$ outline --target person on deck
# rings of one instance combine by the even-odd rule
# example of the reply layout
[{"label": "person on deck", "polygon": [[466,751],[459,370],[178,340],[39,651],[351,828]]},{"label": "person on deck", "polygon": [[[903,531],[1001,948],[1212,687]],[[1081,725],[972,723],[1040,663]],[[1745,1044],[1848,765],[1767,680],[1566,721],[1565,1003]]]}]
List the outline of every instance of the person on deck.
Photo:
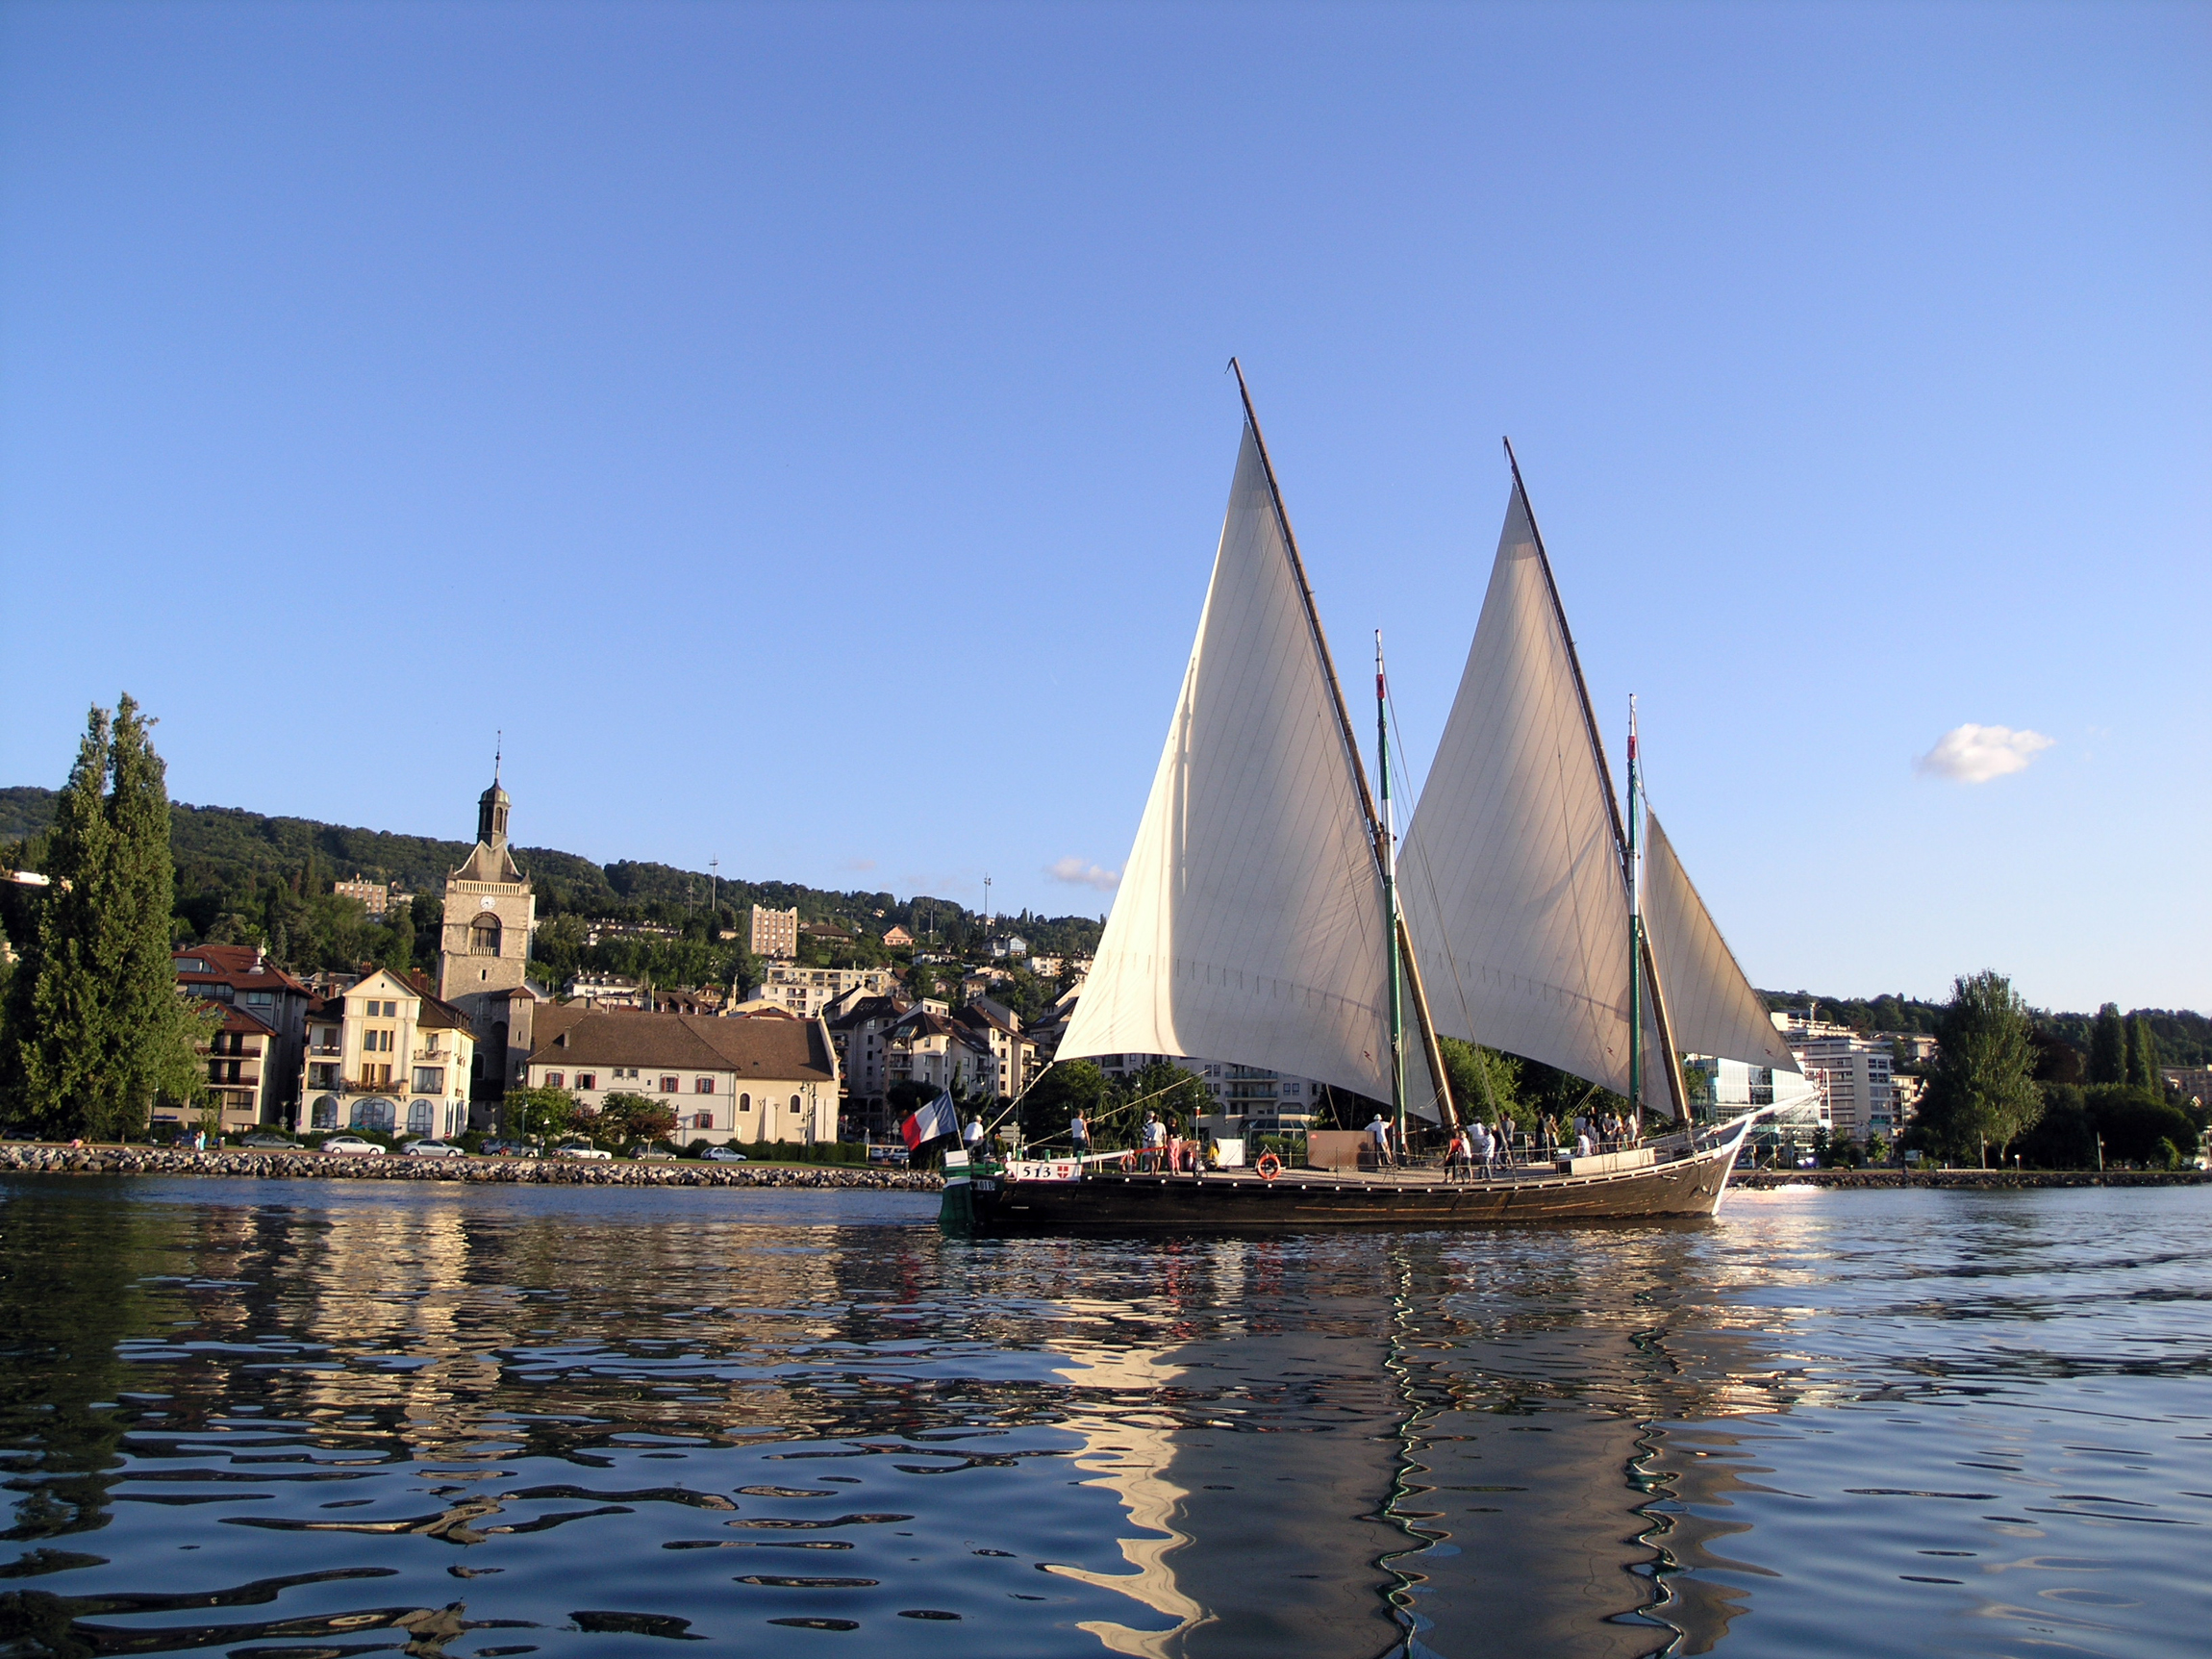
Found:
[{"label": "person on deck", "polygon": [[1467,1130],[1461,1128],[1454,1131],[1446,1148],[1445,1159],[1447,1180],[1455,1181],[1467,1178],[1467,1169],[1470,1156]]},{"label": "person on deck", "polygon": [[1087,1122],[1079,1108],[1071,1114],[1069,1124],[1069,1136],[1073,1154],[1078,1160],[1090,1151],[1090,1142]]},{"label": "person on deck", "polygon": [[1474,1161],[1481,1165],[1483,1179],[1489,1179],[1493,1172],[1496,1144],[1492,1131],[1487,1124],[1478,1120],[1473,1126],[1471,1148]]},{"label": "person on deck", "polygon": [[979,1116],[971,1115],[963,1131],[963,1145],[971,1158],[977,1154],[984,1139],[984,1131]]},{"label": "person on deck", "polygon": [[1591,1136],[1586,1127],[1577,1131],[1574,1156],[1579,1157],[1590,1157],[1596,1149]]},{"label": "person on deck", "polygon": [[1155,1113],[1148,1113],[1142,1133],[1144,1168],[1148,1171],[1158,1171],[1166,1141],[1166,1130]]},{"label": "person on deck", "polygon": [[1367,1132],[1370,1139],[1376,1163],[1379,1168],[1391,1168],[1394,1162],[1392,1154],[1390,1125],[1382,1114],[1378,1112],[1367,1127]]}]

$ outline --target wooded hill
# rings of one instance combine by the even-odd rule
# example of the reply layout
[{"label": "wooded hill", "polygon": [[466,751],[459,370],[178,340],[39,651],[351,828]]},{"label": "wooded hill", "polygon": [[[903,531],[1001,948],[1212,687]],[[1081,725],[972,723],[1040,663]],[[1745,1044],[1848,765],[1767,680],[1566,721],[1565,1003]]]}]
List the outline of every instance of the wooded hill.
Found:
[{"label": "wooded hill", "polygon": [[[291,918],[290,937],[279,942],[279,913],[328,901],[331,882],[356,877],[391,884],[419,896],[412,917],[417,960],[435,953],[437,901],[446,875],[467,856],[470,843],[264,815],[239,809],[172,803],[171,844],[177,869],[177,910],[181,936],[199,941],[226,937],[266,943],[304,968],[345,965],[312,959],[348,946],[305,949],[301,931],[315,919],[305,913]],[[535,883],[541,923],[588,918],[667,927],[717,946],[720,930],[739,930],[752,904],[798,910],[803,921],[834,923],[855,937],[856,953],[867,957],[895,923],[921,939],[929,929],[947,955],[983,944],[983,917],[952,900],[918,894],[903,900],[887,892],[834,892],[776,881],[751,882],[648,862],[621,861],[604,865],[555,848],[516,847],[515,858]],[[21,786],[0,790],[0,845],[36,867],[38,839],[53,821],[55,792]],[[1024,937],[1038,954],[1085,955],[1094,951],[1101,924],[1092,917],[1023,914],[998,919]],[[655,973],[655,964],[591,961],[564,964],[548,961],[548,968],[587,967]],[[364,946],[381,961],[404,941],[370,940]],[[701,977],[715,977],[736,946],[714,951],[716,961]],[[661,983],[690,983],[668,975],[681,968],[672,961],[657,971]],[[575,929],[547,928],[549,945]],[[707,911],[712,890],[717,914]]]},{"label": "wooded hill", "polygon": [[[1764,990],[1758,992],[1771,1011],[1815,1011],[1817,1018],[1859,1031],[1935,1034],[1944,1004],[1887,994],[1870,999],[1818,995],[1802,991],[1787,993]],[[2130,1020],[2138,1015],[2148,1021],[2156,1040],[2161,1064],[2183,1067],[2212,1064],[2212,1018],[2188,1010],[2137,1009],[2125,1012]],[[2095,1013],[2054,1013],[2038,1010],[2033,1017],[2037,1030],[2087,1052]]]}]

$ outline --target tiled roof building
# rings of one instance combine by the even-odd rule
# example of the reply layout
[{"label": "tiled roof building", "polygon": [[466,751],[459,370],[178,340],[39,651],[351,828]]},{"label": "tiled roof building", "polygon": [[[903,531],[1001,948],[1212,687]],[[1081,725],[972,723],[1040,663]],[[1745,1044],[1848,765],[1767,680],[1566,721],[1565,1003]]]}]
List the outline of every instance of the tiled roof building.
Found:
[{"label": "tiled roof building", "polygon": [[838,1138],[839,1067],[831,1037],[822,1021],[779,1018],[728,1018],[592,1009],[569,1005],[541,1008],[537,1017],[538,1045],[527,1059],[529,1085],[566,1089],[591,1112],[617,1091],[664,1099],[678,1115],[677,1141],[741,1144],[834,1141]]}]

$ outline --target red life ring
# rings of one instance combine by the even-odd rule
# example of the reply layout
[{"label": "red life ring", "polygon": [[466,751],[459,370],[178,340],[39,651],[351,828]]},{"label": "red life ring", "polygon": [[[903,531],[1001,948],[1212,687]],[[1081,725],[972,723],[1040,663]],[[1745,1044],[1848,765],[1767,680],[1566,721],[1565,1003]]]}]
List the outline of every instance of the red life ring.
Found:
[{"label": "red life ring", "polygon": [[1264,1181],[1272,1182],[1280,1174],[1282,1168],[1279,1158],[1272,1152],[1263,1153],[1256,1163],[1255,1168],[1256,1171]]}]

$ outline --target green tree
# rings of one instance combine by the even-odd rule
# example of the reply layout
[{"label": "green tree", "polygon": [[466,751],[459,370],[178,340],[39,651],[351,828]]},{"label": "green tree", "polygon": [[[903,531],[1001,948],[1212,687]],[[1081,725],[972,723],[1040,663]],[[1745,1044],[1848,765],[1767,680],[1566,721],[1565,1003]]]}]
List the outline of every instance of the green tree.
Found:
[{"label": "green tree", "polygon": [[2131,1086],[2149,1092],[2154,1095],[2162,1094],[2164,1090],[2156,1040],[2147,1018],[2138,1013],[2127,1022],[2124,1063],[2124,1081]]},{"label": "green tree", "polygon": [[504,1098],[506,1123],[511,1133],[557,1137],[568,1131],[576,1121],[578,1111],[573,1094],[566,1089],[539,1087],[519,1090],[509,1089]]},{"label": "green tree", "polygon": [[2125,1067],[2126,1029],[2116,1004],[2107,1001],[2099,1011],[2091,1027],[2086,1079],[2092,1084],[2122,1084],[2126,1081]]},{"label": "green tree", "polygon": [[1480,1120],[1495,1124],[1505,1119],[1524,1127],[1534,1125],[1540,1115],[1521,1098],[1521,1061],[1496,1050],[1446,1037],[1440,1038],[1454,1102],[1463,1120]]},{"label": "green tree", "polygon": [[1079,1110],[1093,1128],[1093,1144],[1099,1147],[1122,1145],[1123,1140],[1101,1141],[1096,1122],[1106,1102],[1106,1079],[1097,1066],[1088,1059],[1055,1064],[1033,1084],[1022,1099],[1020,1116],[1025,1136],[1032,1141],[1043,1142],[1065,1139],[1071,1116]]},{"label": "green tree", "polygon": [[666,1102],[638,1093],[615,1092],[605,1097],[593,1125],[600,1138],[631,1142],[647,1142],[665,1138],[676,1130],[677,1113]]},{"label": "green tree", "polygon": [[1939,1150],[1962,1154],[1971,1146],[1985,1166],[1987,1147],[1994,1142],[2001,1151],[2035,1124],[2045,1103],[2031,1077],[2035,1058],[2031,1020],[2024,1003],[2003,975],[1986,970],[1954,979],[1953,994],[1939,1022],[1937,1062],[1920,1113],[1919,1129]]},{"label": "green tree", "polygon": [[4,1036],[0,1034],[0,1101],[13,1119],[50,1135],[110,1139],[142,1131],[157,1096],[189,1103],[206,1093],[197,1048],[219,1020],[178,995],[169,953],[174,882],[164,769],[148,738],[150,723],[127,694],[113,712],[93,708],[45,849],[46,892],[34,937],[11,984]]}]

